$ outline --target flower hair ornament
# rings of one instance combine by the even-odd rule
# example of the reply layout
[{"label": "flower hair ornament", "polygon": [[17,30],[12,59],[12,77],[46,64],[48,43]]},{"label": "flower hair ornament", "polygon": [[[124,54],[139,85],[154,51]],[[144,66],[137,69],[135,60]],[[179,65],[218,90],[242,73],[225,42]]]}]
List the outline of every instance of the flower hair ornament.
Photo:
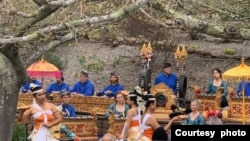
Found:
[{"label": "flower hair ornament", "polygon": [[136,97],[138,98],[136,98],[138,105],[138,111],[144,111],[145,109],[145,102],[143,98],[142,89],[138,86],[135,87],[133,92],[130,92],[128,96],[131,97],[137,96]]},{"label": "flower hair ornament", "polygon": [[29,88],[30,86],[31,90],[38,87],[42,87],[39,85],[37,85],[33,83],[32,84],[31,82]]},{"label": "flower hair ornament", "polygon": [[142,88],[138,86],[137,85],[134,89],[134,92],[138,94],[142,95]]},{"label": "flower hair ornament", "polygon": [[44,91],[40,85],[37,85],[33,83],[31,83],[30,86],[30,88],[32,92],[32,94],[36,94],[41,92],[45,92]]},{"label": "flower hair ornament", "polygon": [[217,110],[208,110],[205,115],[206,120],[207,119],[214,116],[220,118],[222,118],[222,114],[221,111]]},{"label": "flower hair ornament", "polygon": [[201,94],[201,89],[198,85],[194,85],[193,87],[195,95],[198,96]]},{"label": "flower hair ornament", "polygon": [[[38,93],[44,92],[44,91],[40,85],[37,85],[33,83],[30,84],[30,90],[31,88],[32,95],[36,95]],[[33,103],[36,103],[35,98],[33,98]]]}]

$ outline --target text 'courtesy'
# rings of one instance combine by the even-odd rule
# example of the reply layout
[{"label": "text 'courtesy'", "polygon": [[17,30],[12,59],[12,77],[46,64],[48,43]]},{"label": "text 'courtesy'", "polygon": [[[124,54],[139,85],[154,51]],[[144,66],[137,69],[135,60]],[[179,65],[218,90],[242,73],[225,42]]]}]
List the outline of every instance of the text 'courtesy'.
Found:
[{"label": "text 'courtesy'", "polygon": [[171,128],[171,141],[178,141],[182,139],[187,139],[187,138],[191,140],[194,139],[200,139],[203,141],[218,141],[218,140],[222,141],[226,141],[233,138],[242,141],[248,141],[250,137],[250,125],[172,125]]}]

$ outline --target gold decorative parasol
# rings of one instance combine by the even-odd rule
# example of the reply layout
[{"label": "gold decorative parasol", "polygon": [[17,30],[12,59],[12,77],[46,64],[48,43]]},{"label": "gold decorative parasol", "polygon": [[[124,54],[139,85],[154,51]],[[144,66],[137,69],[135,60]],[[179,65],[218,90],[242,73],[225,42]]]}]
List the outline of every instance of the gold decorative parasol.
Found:
[{"label": "gold decorative parasol", "polygon": [[248,66],[244,63],[245,61],[244,57],[242,57],[241,60],[241,64],[238,66],[230,69],[223,73],[222,76],[223,80],[230,81],[238,82],[242,82],[242,106],[243,104],[242,111],[242,121],[244,125],[245,123],[245,113],[246,115],[245,106],[245,98],[244,81],[245,81],[249,79],[250,79],[250,67]]},{"label": "gold decorative parasol", "polygon": [[42,58],[41,60],[36,62],[32,64],[27,68],[27,72],[28,74],[36,77],[40,77],[42,80],[42,84],[43,82],[43,78],[47,77],[51,78],[52,77],[61,77],[61,71],[54,65],[45,61],[43,57]]}]

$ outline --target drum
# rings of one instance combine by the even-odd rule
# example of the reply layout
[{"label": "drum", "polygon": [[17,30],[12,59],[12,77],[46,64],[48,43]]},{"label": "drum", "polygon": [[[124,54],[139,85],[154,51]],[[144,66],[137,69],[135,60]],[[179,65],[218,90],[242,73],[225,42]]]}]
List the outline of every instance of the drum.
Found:
[{"label": "drum", "polygon": [[185,98],[187,89],[187,77],[185,75],[181,75],[179,79],[179,98]]},{"label": "drum", "polygon": [[66,138],[60,138],[57,140],[62,141],[74,141],[74,139],[69,137],[64,137]]},{"label": "drum", "polygon": [[158,93],[155,95],[156,101],[156,105],[159,106],[165,106],[165,104],[166,104],[168,100],[166,96],[162,93]]}]

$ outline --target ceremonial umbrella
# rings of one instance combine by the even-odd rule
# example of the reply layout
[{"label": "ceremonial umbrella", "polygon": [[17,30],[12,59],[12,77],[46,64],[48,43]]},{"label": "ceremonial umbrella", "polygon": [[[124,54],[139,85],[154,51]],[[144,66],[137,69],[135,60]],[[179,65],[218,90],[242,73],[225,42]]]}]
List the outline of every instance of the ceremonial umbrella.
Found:
[{"label": "ceremonial umbrella", "polygon": [[230,69],[224,72],[222,75],[223,80],[230,81],[242,82],[242,103],[243,101],[242,106],[242,119],[243,119],[242,121],[244,125],[245,123],[245,113],[246,115],[245,106],[245,94],[244,85],[244,81],[249,79],[250,77],[250,67],[244,63],[245,60],[243,56],[241,59],[241,64],[238,66]]},{"label": "ceremonial umbrella", "polygon": [[42,79],[42,85],[43,83],[43,79],[46,78],[61,77],[61,71],[54,65],[45,61],[43,57],[42,58],[41,60],[34,63],[29,66],[26,71],[27,71],[28,75],[37,77]]}]

